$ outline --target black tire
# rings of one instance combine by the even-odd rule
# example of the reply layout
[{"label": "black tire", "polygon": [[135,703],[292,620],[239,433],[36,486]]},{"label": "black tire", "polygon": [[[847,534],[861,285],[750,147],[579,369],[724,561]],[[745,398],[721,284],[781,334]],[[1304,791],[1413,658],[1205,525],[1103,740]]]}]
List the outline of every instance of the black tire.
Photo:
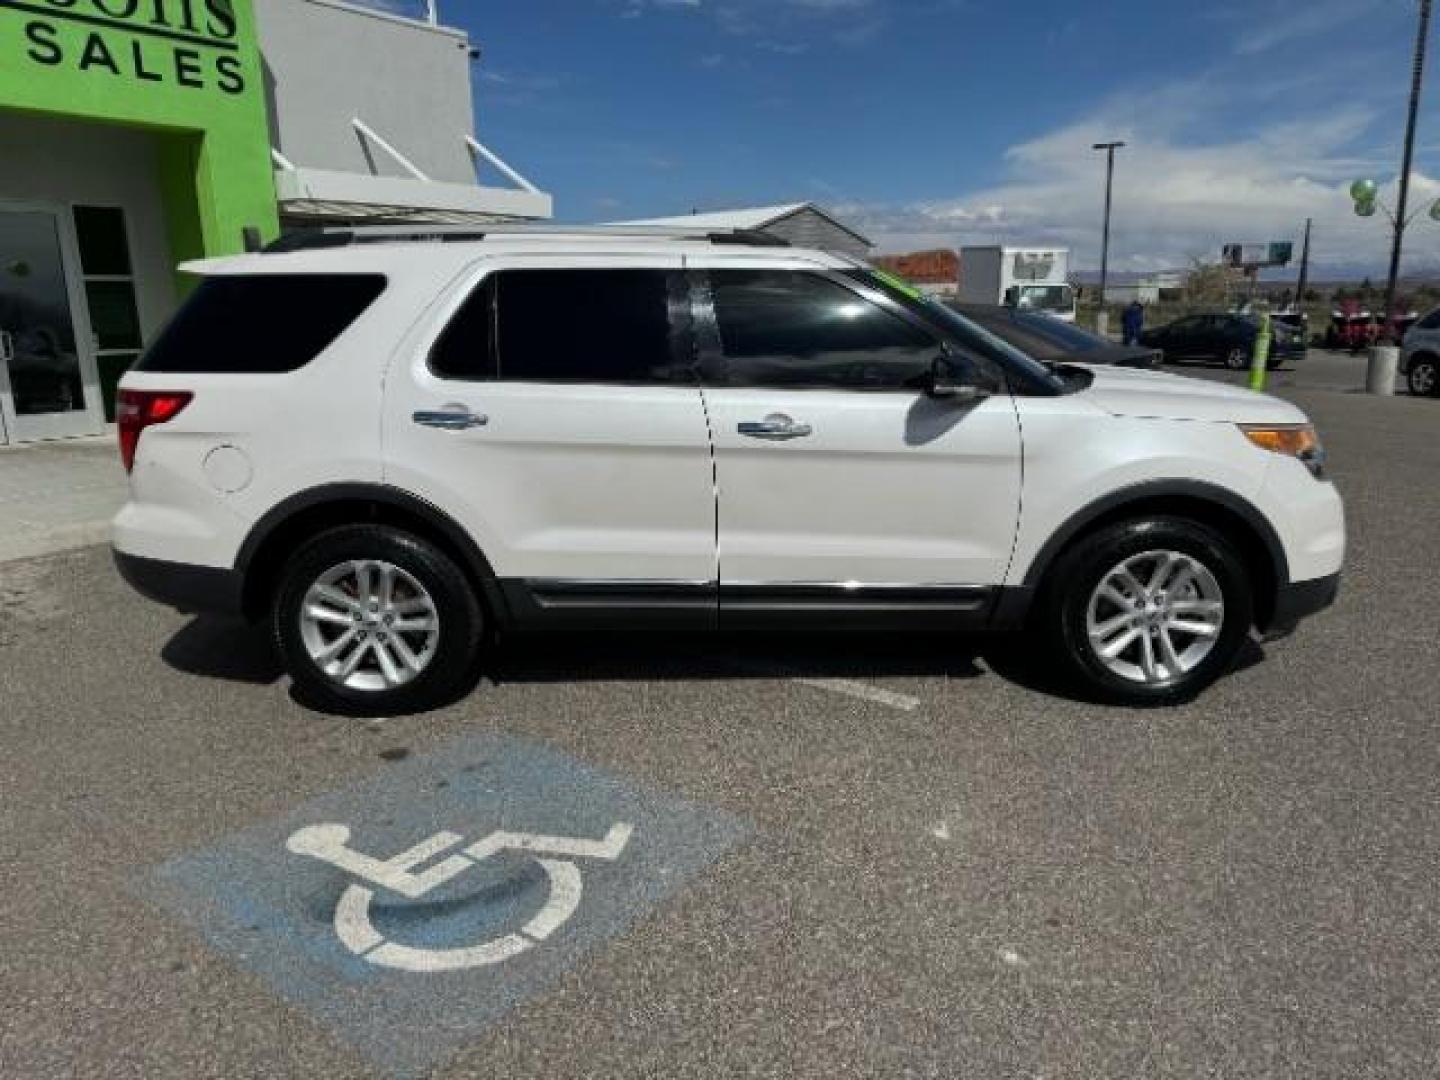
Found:
[{"label": "black tire", "polygon": [[[1188,701],[1228,671],[1248,639],[1255,619],[1249,574],[1236,548],[1218,531],[1189,519],[1157,516],[1133,519],[1109,525],[1079,539],[1056,562],[1048,576],[1039,611],[1039,628],[1063,670],[1093,696],[1105,702],[1142,706],[1168,705]],[[1107,668],[1090,642],[1087,625],[1090,598],[1111,570],[1129,558],[1152,551],[1173,551],[1191,557],[1208,569],[1218,583],[1224,604],[1223,620],[1213,650],[1192,669],[1172,681],[1152,685],[1128,679]]]},{"label": "black tire", "polygon": [[1229,348],[1222,356],[1222,361],[1229,370],[1243,371],[1251,366],[1251,354],[1242,346],[1237,345]]},{"label": "black tire", "polygon": [[[451,558],[429,542],[396,528],[376,525],[342,526],[317,535],[298,548],[284,569],[272,609],[272,631],[277,648],[302,703],[319,710],[354,716],[391,716],[417,713],[449,703],[467,690],[474,675],[485,626],[481,605],[467,578]],[[438,639],[428,663],[410,683],[383,689],[358,689],[331,679],[311,656],[302,634],[302,606],[309,588],[330,569],[351,561],[385,561],[412,576],[430,595],[439,624]]]},{"label": "black tire", "polygon": [[1440,359],[1427,354],[1412,358],[1407,375],[1408,388],[1414,396],[1440,396]]}]

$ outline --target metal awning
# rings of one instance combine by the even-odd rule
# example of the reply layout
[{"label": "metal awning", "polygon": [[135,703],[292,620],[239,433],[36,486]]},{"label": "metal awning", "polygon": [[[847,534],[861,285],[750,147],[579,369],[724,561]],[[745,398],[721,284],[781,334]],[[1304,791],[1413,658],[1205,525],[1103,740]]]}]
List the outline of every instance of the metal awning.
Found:
[{"label": "metal awning", "polygon": [[462,138],[476,165],[485,160],[515,186],[501,187],[433,180],[380,133],[357,117],[350,122],[357,136],[392,160],[405,176],[363,174],[298,165],[277,149],[271,150],[281,214],[291,218],[441,222],[463,224],[497,221],[549,219],[553,216],[553,199],[471,135]]},{"label": "metal awning", "polygon": [[421,209],[403,206],[349,202],[333,202],[309,199],[280,201],[281,216],[287,219],[329,223],[342,221],[375,224],[404,224],[415,223],[457,225],[475,225],[527,221],[533,219],[487,213],[437,209]]}]

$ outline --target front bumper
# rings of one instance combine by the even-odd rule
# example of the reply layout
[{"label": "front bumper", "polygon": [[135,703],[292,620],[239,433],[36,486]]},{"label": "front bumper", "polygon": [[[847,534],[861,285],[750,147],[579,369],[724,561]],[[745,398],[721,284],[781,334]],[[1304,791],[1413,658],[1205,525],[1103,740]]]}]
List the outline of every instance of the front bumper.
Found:
[{"label": "front bumper", "polygon": [[242,616],[244,595],[243,578],[239,571],[158,560],[127,554],[116,549],[113,553],[117,568],[123,579],[142,596],[188,614],[209,613],[231,616]]},{"label": "front bumper", "polygon": [[1292,583],[1282,587],[1277,593],[1275,610],[1265,634],[1266,638],[1272,640],[1293,633],[1301,620],[1325,610],[1335,603],[1339,594],[1341,575],[1337,573],[1326,577]]}]

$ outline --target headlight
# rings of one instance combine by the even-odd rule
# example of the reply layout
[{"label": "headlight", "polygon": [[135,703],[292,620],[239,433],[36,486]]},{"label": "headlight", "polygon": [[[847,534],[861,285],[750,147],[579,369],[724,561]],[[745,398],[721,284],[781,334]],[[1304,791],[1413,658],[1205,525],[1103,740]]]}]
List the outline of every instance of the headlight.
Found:
[{"label": "headlight", "polygon": [[1312,424],[1298,425],[1240,425],[1240,430],[1253,444],[1271,452],[1293,457],[1302,462],[1317,479],[1323,479],[1325,472],[1326,455],[1317,433]]}]

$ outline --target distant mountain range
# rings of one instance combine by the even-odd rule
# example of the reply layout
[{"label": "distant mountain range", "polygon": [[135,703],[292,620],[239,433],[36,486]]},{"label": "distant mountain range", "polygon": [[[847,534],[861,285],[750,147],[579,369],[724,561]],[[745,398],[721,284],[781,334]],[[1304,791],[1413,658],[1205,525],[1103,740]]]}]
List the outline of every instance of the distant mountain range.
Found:
[{"label": "distant mountain range", "polygon": [[[1322,266],[1311,266],[1309,282],[1310,287],[1321,288],[1359,285],[1367,278],[1378,287],[1383,286],[1387,272],[1386,268],[1377,269],[1361,264],[1348,266],[1327,264]],[[1189,268],[1178,268],[1174,270],[1141,273],[1111,271],[1108,282],[1112,285],[1133,284],[1167,274],[1177,274],[1183,277]],[[1401,281],[1407,285],[1440,284],[1440,266],[1420,269],[1410,269],[1402,273]],[[1298,280],[1299,268],[1297,264],[1290,267],[1261,271],[1260,283],[1293,283]],[[1082,270],[1073,272],[1072,278],[1081,285],[1099,285],[1100,273],[1094,270]]]}]

